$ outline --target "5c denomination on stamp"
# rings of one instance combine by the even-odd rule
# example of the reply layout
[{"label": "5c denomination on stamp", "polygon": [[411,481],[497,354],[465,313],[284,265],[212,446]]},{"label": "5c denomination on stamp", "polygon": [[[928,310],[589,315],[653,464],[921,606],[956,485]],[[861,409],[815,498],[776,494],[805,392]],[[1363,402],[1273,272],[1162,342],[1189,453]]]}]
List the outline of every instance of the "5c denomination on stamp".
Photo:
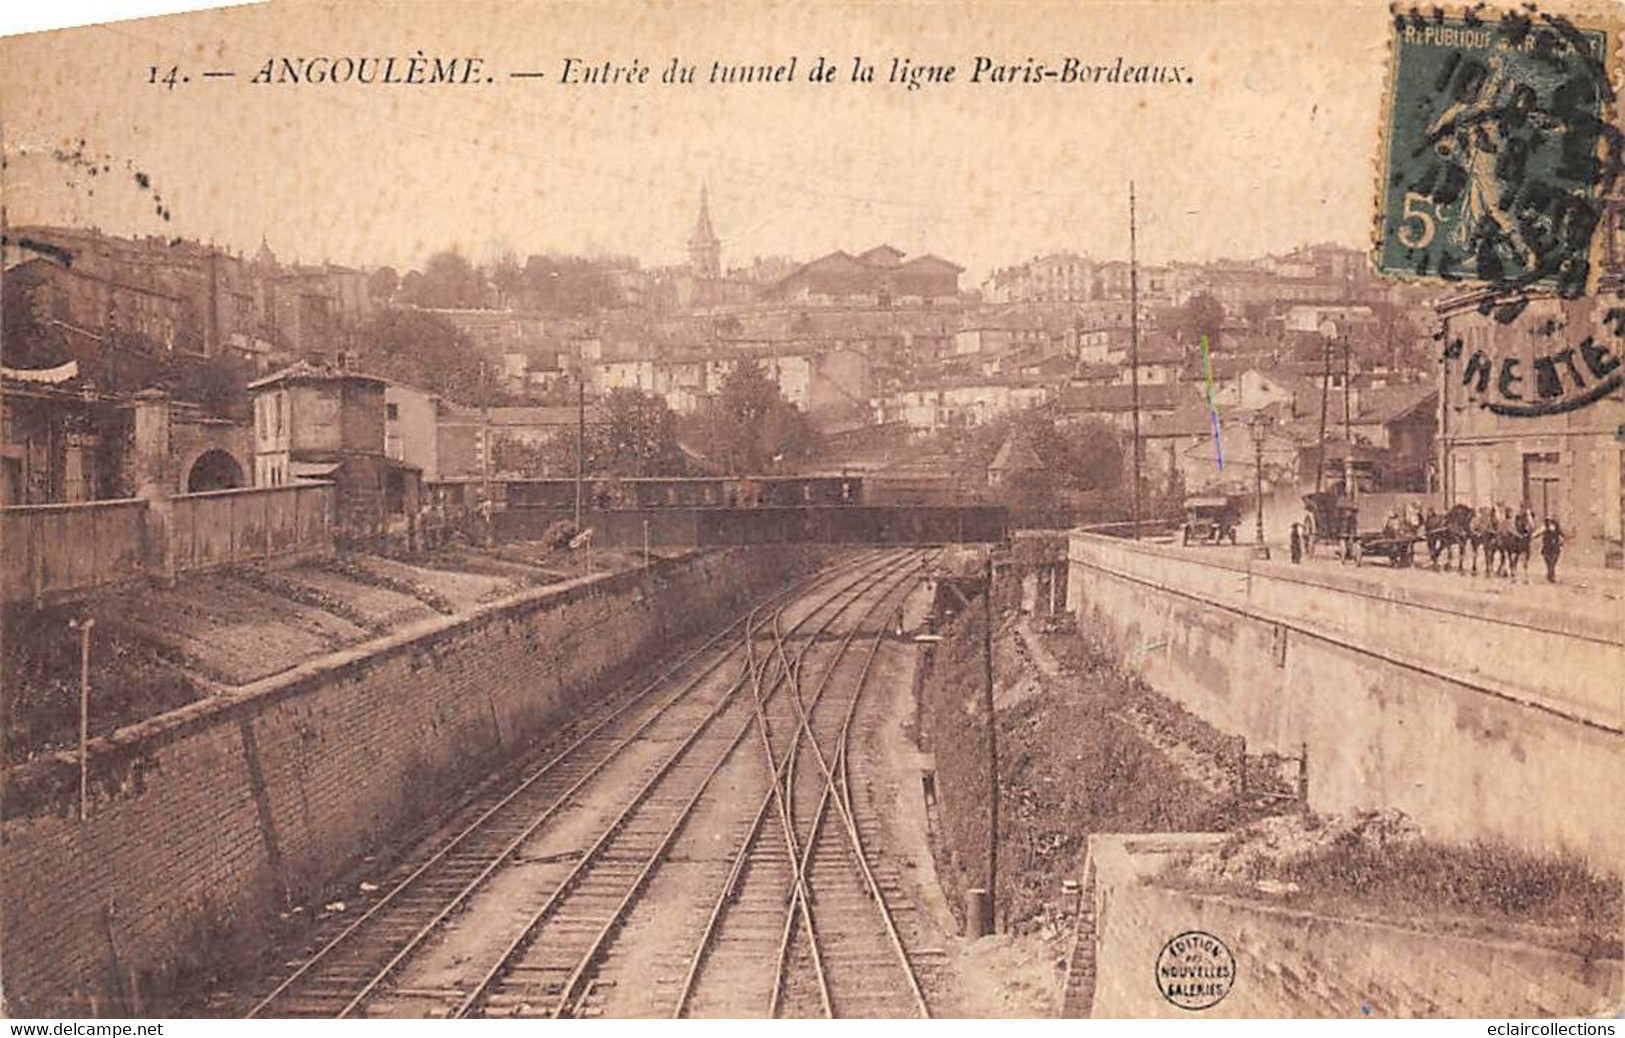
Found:
[{"label": "5c denomination on stamp", "polygon": [[1596,270],[1594,251],[1603,207],[1620,169],[1621,133],[1612,122],[1616,89],[1609,76],[1610,30],[1535,10],[1532,5],[1493,19],[1473,9],[1453,18],[1438,9],[1394,13],[1390,80],[1384,117],[1384,172],[1378,195],[1375,261],[1380,272],[1398,276],[1483,285],[1513,293],[1537,286],[1571,298],[1588,292]]}]

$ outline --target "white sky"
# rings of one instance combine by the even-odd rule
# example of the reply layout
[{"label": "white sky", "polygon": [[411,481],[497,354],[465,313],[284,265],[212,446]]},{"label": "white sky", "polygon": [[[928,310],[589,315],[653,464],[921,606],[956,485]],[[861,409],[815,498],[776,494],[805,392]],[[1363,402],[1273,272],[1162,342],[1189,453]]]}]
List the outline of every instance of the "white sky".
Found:
[{"label": "white sky", "polygon": [[[911,254],[932,251],[971,267],[971,276],[1057,248],[1126,257],[1126,181],[1138,180],[1143,260],[1245,257],[1327,239],[1361,247],[1368,242],[1389,19],[1382,1],[1252,3],[1178,1],[1125,3],[654,4],[280,3],[0,39],[0,110],[9,165],[4,186],[10,221],[91,223],[116,233],[178,233],[252,252],[263,234],[281,258],[409,266],[452,244],[481,259],[501,250],[629,253],[650,264],[681,261],[704,179],[727,265],[778,252],[800,257],[888,241]],[[930,86],[912,93],[884,83],[732,87],[564,87],[556,81],[562,59],[708,63],[832,59],[843,75],[860,52],[884,68],[892,56],[959,65],[962,80],[975,57],[1187,65],[1196,82],[1178,86]],[[410,56],[420,48],[430,55],[480,55],[496,82],[472,86],[253,86],[248,79],[272,56]],[[62,141],[84,138],[89,154],[111,158],[114,174],[96,183],[41,154]],[[174,215],[165,225],[123,164],[146,172]],[[177,65],[194,80],[172,91],[148,85],[148,67]],[[203,68],[235,69],[236,79],[201,80]],[[509,80],[508,70],[544,70],[545,80]]]}]

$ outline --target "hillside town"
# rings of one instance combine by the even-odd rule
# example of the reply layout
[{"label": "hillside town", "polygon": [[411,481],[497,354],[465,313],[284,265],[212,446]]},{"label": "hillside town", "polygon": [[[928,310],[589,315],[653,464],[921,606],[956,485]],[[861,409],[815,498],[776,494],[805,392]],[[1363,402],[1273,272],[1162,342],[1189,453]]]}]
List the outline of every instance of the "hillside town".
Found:
[{"label": "hillside town", "polygon": [[[859,471],[896,482],[950,475],[957,491],[998,500],[1001,487],[1047,467],[1014,419],[1040,415],[1047,427],[1112,433],[1122,470],[1079,490],[1121,491],[1137,439],[1143,494],[1175,512],[1184,496],[1290,493],[1331,482],[1374,493],[1436,495],[1450,478],[1478,505],[1540,500],[1563,523],[1575,553],[1597,564],[1619,559],[1619,511],[1579,506],[1534,423],[1465,412],[1460,392],[1442,429],[1436,335],[1442,293],[1374,278],[1360,250],[1327,243],[1247,260],[1139,266],[1078,251],[1053,253],[992,270],[979,285],[925,243],[864,243],[799,262],[779,255],[726,264],[714,202],[702,186],[684,265],[644,268],[635,259],[505,255],[481,266],[450,250],[409,272],[282,260],[264,243],[252,257],[197,241],[118,237],[92,228],[6,227],[6,413],[0,491],[6,504],[70,502],[266,485],[332,473],[340,455],[372,454],[365,481],[399,513],[406,498],[469,510],[496,495],[491,480],[569,477],[586,466],[585,430],[606,425],[604,402],[619,392],[657,401],[674,438],[658,463],[594,474],[641,476],[724,473],[738,467],[711,435],[723,387],[741,367],[766,377],[797,426],[759,461],[775,471]],[[381,418],[357,441],[289,453],[282,410],[291,384],[368,387]],[[1070,512],[1069,518],[1124,518],[1128,492]],[[1270,426],[1254,452],[1250,430],[1260,417]],[[1605,452],[1610,432],[1600,424],[1588,434]]]},{"label": "hillside town", "polygon": [[[1222,436],[1247,412],[1267,411],[1280,420],[1269,450],[1295,469],[1294,451],[1317,446],[1321,406],[1351,418],[1326,434],[1337,445],[1346,434],[1385,487],[1423,491],[1435,477],[1436,396],[1423,294],[1374,281],[1357,250],[1324,244],[1254,261],[1145,267],[1132,287],[1128,262],[1071,253],[1047,255],[993,271],[982,285],[965,285],[962,266],[934,254],[867,242],[799,263],[777,256],[726,269],[710,200],[702,190],[685,266],[645,269],[635,262],[538,257],[477,267],[452,252],[432,257],[422,273],[282,261],[265,245],[249,257],[194,241],[120,238],[91,229],[12,227],[6,229],[7,407],[3,500],[12,505],[128,497],[140,491],[138,414],[163,404],[171,420],[171,456],[163,481],[170,492],[222,489],[290,478],[264,439],[255,440],[243,399],[293,379],[384,380],[384,437],[364,446],[435,491],[454,491],[493,477],[572,475],[569,442],[555,453],[562,467],[523,449],[576,437],[578,396],[592,424],[606,395],[628,389],[660,399],[681,420],[704,414],[736,367],[755,365],[817,432],[818,449],[778,463],[787,468],[872,468],[875,444],[899,447],[886,458],[909,457],[908,445],[1038,408],[1063,424],[1094,420],[1129,434],[1135,409],[1152,480],[1177,478],[1192,493],[1226,485],[1213,444],[1214,413]],[[405,379],[387,350],[411,350],[414,331],[473,360],[466,378],[422,363]],[[719,464],[685,443],[691,467]],[[1328,321],[1340,329],[1333,347],[1322,336]]]}]

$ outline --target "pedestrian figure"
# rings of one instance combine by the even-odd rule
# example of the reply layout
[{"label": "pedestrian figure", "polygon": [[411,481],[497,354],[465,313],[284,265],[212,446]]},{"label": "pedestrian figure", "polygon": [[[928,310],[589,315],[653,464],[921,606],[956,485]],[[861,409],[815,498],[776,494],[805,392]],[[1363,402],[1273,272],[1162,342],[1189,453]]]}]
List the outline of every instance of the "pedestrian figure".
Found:
[{"label": "pedestrian figure", "polygon": [[479,512],[481,523],[481,540],[484,545],[489,547],[494,545],[494,503],[487,497],[479,503]]},{"label": "pedestrian figure", "polygon": [[1546,566],[1548,583],[1555,583],[1555,572],[1565,539],[1557,520],[1551,517],[1547,517],[1539,537],[1542,555]]},{"label": "pedestrian figure", "polygon": [[1306,511],[1302,525],[1303,537],[1303,549],[1308,558],[1313,558],[1316,531],[1314,511]]},{"label": "pedestrian figure", "polygon": [[1289,545],[1290,561],[1294,564],[1300,563],[1303,556],[1303,546],[1299,523],[1294,522],[1291,527]]}]

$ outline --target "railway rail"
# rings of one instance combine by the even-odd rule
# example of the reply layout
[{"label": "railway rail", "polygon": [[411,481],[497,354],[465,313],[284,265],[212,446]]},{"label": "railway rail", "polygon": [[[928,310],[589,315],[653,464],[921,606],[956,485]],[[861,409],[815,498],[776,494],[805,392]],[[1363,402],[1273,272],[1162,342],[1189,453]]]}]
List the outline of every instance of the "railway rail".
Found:
[{"label": "railway rail", "polygon": [[[473,818],[444,841],[347,926],[316,949],[248,1010],[248,1017],[353,1016],[384,988],[396,971],[484,887],[518,850],[633,745],[646,737],[669,716],[675,718],[696,690],[737,655],[727,643],[763,610],[760,605],[727,626],[593,722],[512,788],[485,790],[464,814]],[[801,582],[768,601],[775,608],[872,562],[878,556],[869,554]],[[829,597],[835,598],[853,582],[847,582]]]},{"label": "railway rail", "polygon": [[[581,1015],[593,989],[596,967],[668,858],[688,858],[708,842],[706,827],[692,824],[697,817],[724,815],[738,804],[736,790],[718,777],[749,766],[749,735],[764,723],[763,710],[784,688],[796,693],[796,661],[783,646],[789,640],[779,624],[783,610],[774,607],[763,622],[746,621],[742,646],[746,663],[738,679],[579,857],[571,870],[459,1004],[454,1015]],[[833,607],[814,628],[806,643],[809,648],[874,587],[896,588],[912,568],[913,553],[876,568],[865,566],[859,577],[824,605]],[[758,662],[753,654],[756,631],[768,627],[779,650],[775,660]],[[678,856],[673,851],[686,844],[698,845]]]}]

